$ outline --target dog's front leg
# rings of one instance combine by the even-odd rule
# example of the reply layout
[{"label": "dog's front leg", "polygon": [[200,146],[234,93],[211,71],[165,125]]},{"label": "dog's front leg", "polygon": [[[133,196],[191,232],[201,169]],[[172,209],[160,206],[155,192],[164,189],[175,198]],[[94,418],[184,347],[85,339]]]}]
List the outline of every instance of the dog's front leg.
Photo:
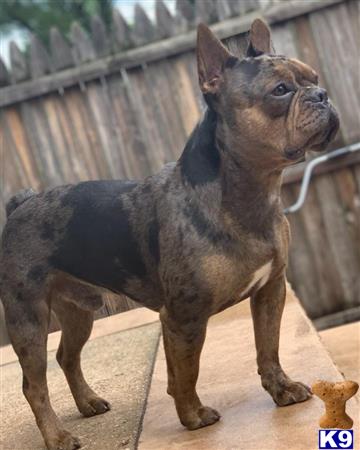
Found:
[{"label": "dog's front leg", "polygon": [[280,323],[285,301],[286,291],[285,275],[269,282],[251,297],[251,308],[254,326],[257,355],[258,371],[261,377],[262,386],[269,392],[277,405],[284,406],[295,403],[304,401],[311,397],[311,391],[307,386],[299,382],[292,381],[284,372],[280,365],[278,352],[279,348],[279,343]]},{"label": "dog's front leg", "polygon": [[206,333],[206,321],[199,320],[199,322],[191,320],[186,323],[178,323],[164,308],[160,314],[168,372],[168,393],[173,396],[177,412],[181,423],[190,430],[192,430],[212,424],[219,420],[220,416],[217,411],[209,407],[203,406],[196,392],[196,385],[199,369],[199,360]]}]

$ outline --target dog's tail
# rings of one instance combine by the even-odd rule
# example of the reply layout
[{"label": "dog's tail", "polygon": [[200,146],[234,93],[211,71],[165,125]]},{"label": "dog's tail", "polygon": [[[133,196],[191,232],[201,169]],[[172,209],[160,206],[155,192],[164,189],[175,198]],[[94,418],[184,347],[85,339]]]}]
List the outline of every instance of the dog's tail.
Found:
[{"label": "dog's tail", "polygon": [[7,218],[12,214],[15,209],[32,197],[37,194],[31,189],[25,189],[20,191],[12,197],[10,199],[7,203],[6,206],[6,214]]}]

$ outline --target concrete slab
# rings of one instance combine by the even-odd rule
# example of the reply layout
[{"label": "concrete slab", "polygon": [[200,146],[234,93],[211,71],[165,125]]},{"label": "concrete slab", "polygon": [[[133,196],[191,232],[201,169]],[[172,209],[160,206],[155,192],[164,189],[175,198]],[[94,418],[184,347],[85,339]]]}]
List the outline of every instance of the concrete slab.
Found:
[{"label": "concrete slab", "polygon": [[[166,370],[164,353],[162,344],[159,349],[139,443],[139,450],[283,450],[316,450],[318,446],[318,421],[323,412],[322,402],[315,397],[307,402],[282,408],[276,407],[269,395],[262,389],[255,362],[255,350],[249,302],[244,302],[223,312],[211,320],[202,356],[198,390],[200,396],[205,404],[215,407],[222,415],[222,420],[213,426],[190,432],[184,429],[178,421],[172,399],[166,393]],[[317,379],[324,379],[332,381],[341,380],[341,376],[292,292],[288,289],[287,302],[282,323],[281,346],[280,354],[283,366],[287,372],[293,379],[302,381],[310,385]],[[357,441],[353,448],[359,448],[359,403],[355,399],[349,402],[349,413],[355,421],[355,434]]]},{"label": "concrete slab", "polygon": [[[53,407],[68,430],[80,438],[84,450],[103,450],[132,449],[136,448],[136,442],[147,394],[160,331],[159,322],[92,339],[87,343],[82,354],[82,364],[85,375],[91,387],[111,403],[113,409],[105,414],[89,418],[83,418],[77,410],[63,374],[55,360],[55,351],[50,351],[48,357],[48,378],[49,390]],[[0,446],[1,450],[41,450],[45,448],[31,411],[22,393],[21,387],[22,381],[21,369],[17,361],[0,367],[1,383],[1,403]],[[111,318],[109,326],[113,331],[118,318]]]},{"label": "concrete slab", "polygon": [[321,331],[319,334],[324,345],[328,350],[334,362],[347,379],[359,381],[360,375],[360,322],[356,322],[354,323],[348,324]]}]

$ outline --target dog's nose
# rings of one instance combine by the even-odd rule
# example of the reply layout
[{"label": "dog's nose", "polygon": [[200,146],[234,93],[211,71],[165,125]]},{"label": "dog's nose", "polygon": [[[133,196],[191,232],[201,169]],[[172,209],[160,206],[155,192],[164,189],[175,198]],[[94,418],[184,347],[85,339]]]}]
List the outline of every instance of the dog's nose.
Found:
[{"label": "dog's nose", "polygon": [[325,89],[321,88],[314,88],[308,98],[311,102],[318,103],[326,103],[328,99],[327,91]]}]

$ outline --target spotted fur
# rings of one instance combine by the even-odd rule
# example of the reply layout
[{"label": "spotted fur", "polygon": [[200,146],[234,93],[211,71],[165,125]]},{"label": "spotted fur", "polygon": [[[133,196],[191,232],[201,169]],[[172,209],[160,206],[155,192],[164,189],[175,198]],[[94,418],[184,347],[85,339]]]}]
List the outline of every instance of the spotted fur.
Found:
[{"label": "spotted fur", "polygon": [[[228,52],[205,25],[199,25],[197,50],[200,88],[208,105],[203,118],[192,133],[179,160],[164,167],[158,174],[136,181],[91,181],[54,188],[38,194],[26,192],[11,199],[7,207],[8,219],[2,235],[0,250],[0,292],[10,337],[23,369],[23,391],[33,410],[48,449],[75,449],[80,442],[63,429],[50,404],[46,383],[46,337],[51,308],[57,316],[63,331],[57,358],[66,376],[78,408],[86,416],[105,413],[110,407],[108,402],[97,395],[84,380],[80,366],[80,352],[90,333],[95,310],[101,307],[103,290],[125,294],[141,304],[160,313],[168,368],[168,393],[173,396],[180,421],[190,430],[215,423],[220,416],[214,409],[202,405],[195,389],[198,373],[200,352],[204,341],[208,317],[250,296],[254,322],[259,371],[263,385],[279,406],[305,400],[309,397],[309,389],[300,383],[291,381],[282,370],[278,357],[279,328],[285,295],[285,275],[289,231],[280,200],[281,173],[282,169],[302,157],[306,149],[323,149],[335,134],[338,123],[335,111],[316,85],[316,73],[303,63],[269,54],[271,48],[270,33],[265,24],[257,19],[251,29],[249,51],[241,60]],[[286,95],[277,98],[272,92],[280,81],[290,90]]]}]

